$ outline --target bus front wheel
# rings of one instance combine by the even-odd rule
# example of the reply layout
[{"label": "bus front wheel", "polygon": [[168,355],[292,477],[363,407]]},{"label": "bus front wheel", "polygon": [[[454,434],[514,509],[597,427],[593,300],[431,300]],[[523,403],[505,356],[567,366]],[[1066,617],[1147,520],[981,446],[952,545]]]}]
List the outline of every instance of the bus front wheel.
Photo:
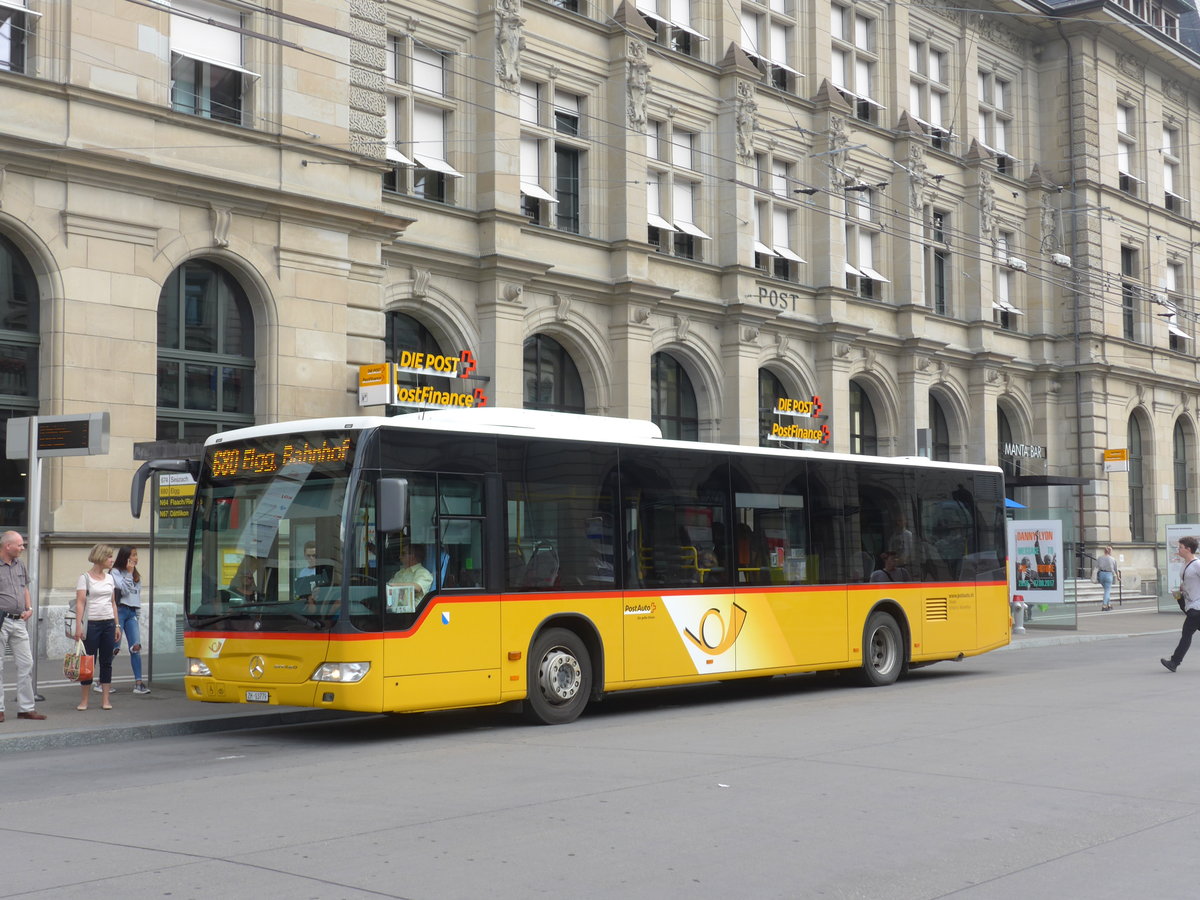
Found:
[{"label": "bus front wheel", "polygon": [[590,657],[584,642],[574,632],[561,628],[551,628],[540,634],[534,643],[529,659],[528,694],[525,710],[526,717],[534,723],[552,725],[569,723],[580,715],[587,704],[592,687],[592,673]]},{"label": "bus front wheel", "polygon": [[864,629],[862,679],[867,686],[882,686],[894,683],[902,673],[905,665],[905,656],[902,631],[893,616],[881,611],[871,614]]}]

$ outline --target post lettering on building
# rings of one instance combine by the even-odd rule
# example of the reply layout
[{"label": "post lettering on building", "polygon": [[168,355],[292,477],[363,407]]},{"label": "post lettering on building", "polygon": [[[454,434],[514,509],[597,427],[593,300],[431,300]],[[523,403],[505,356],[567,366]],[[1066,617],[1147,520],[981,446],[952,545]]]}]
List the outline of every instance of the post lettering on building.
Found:
[{"label": "post lettering on building", "polygon": [[[766,437],[768,441],[805,443],[827,445],[830,438],[830,430],[826,422],[791,422],[776,421],[771,424],[770,430]],[[817,420],[824,419],[823,411],[824,407],[819,396],[815,395],[807,399],[796,399],[785,397],[776,398],[773,414],[784,419],[802,419]]]},{"label": "post lettering on building", "polygon": [[419,409],[474,408],[488,406],[488,397],[483,387],[475,387],[465,391],[451,389],[449,381],[445,388],[427,384],[402,384],[399,380],[399,373],[458,381],[489,382],[488,377],[477,374],[477,363],[472,350],[462,350],[456,355],[447,355],[422,351],[400,350],[398,362],[364,365],[359,367],[359,406],[389,405]]}]

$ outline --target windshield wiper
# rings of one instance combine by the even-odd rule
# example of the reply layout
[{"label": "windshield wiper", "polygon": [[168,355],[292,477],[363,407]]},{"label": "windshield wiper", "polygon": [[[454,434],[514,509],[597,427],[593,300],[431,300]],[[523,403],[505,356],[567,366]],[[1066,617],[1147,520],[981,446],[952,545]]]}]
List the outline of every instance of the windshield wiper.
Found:
[{"label": "windshield wiper", "polygon": [[[214,615],[196,623],[195,627],[206,628],[223,621],[243,617],[260,618],[265,614],[280,614],[316,629],[321,628],[324,624],[320,618],[313,616],[307,616],[291,610],[275,610],[261,604],[240,607],[236,610]],[[327,617],[331,625],[336,617]]]}]

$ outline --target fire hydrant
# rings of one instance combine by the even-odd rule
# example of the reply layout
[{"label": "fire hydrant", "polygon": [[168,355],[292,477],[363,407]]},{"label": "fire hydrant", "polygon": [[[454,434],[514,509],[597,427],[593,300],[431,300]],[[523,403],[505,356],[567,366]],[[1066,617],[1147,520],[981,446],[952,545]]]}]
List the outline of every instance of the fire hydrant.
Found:
[{"label": "fire hydrant", "polygon": [[1010,605],[1012,612],[1014,634],[1021,634],[1025,633],[1024,623],[1025,619],[1026,604],[1023,599],[1023,595],[1013,595]]}]

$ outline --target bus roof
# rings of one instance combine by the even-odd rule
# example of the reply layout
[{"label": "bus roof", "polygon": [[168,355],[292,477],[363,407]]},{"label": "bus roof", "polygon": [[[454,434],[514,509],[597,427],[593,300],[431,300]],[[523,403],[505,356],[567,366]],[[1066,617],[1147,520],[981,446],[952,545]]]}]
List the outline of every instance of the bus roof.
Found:
[{"label": "bus roof", "polygon": [[399,428],[427,431],[448,431],[580,441],[597,443],[671,447],[681,449],[733,452],[755,455],[862,462],[868,460],[879,463],[1000,473],[999,466],[938,462],[922,457],[868,457],[828,452],[664,439],[658,426],[649,421],[590,415],[497,407],[428,410],[391,416],[352,416],[288,421],[248,427],[214,434],[206,440],[206,447],[228,442],[307,431],[327,431]]}]

